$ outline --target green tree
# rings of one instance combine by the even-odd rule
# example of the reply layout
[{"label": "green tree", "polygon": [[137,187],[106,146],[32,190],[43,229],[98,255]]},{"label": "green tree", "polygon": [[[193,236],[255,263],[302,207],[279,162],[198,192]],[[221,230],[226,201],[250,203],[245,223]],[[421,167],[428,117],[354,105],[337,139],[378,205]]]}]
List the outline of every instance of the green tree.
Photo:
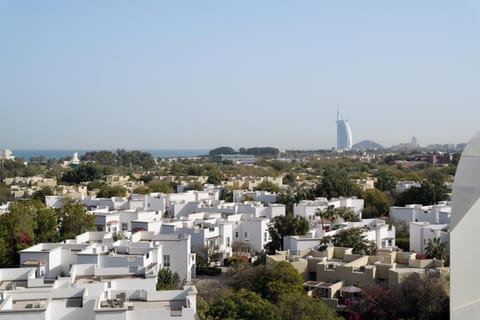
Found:
[{"label": "green tree", "polygon": [[97,197],[102,198],[121,197],[125,197],[127,194],[127,190],[125,187],[121,186],[117,185],[119,186],[103,186],[100,190],[97,195]]},{"label": "green tree", "polygon": [[[341,230],[330,238],[324,240],[328,240],[332,241],[333,245],[337,247],[341,247],[352,248],[352,252],[355,254],[360,254],[375,255],[377,250],[376,244],[372,241],[368,241],[365,237],[361,228],[350,228]],[[325,244],[323,247],[325,248]]]},{"label": "green tree", "polygon": [[271,167],[279,172],[286,172],[292,168],[292,164],[290,162],[278,160],[270,160],[272,161],[268,161],[269,166],[271,166]]},{"label": "green tree", "polygon": [[428,259],[433,259],[441,260],[445,261],[446,259],[446,243],[442,241],[438,238],[433,238],[435,239],[429,239],[425,247],[425,251]]},{"label": "green tree", "polygon": [[116,157],[114,153],[110,151],[101,150],[99,151],[93,151],[85,152],[87,153],[83,156],[81,158],[82,161],[93,161],[103,165],[107,165],[112,166],[117,165],[117,161]]},{"label": "green tree", "polygon": [[326,197],[328,198],[344,196],[356,196],[361,194],[361,191],[359,187],[351,181],[348,175],[345,171],[338,171],[331,168],[327,168],[323,173],[323,177],[321,181],[317,186],[314,191],[315,195],[318,197]]},{"label": "green tree", "polygon": [[255,190],[260,190],[264,191],[273,192],[277,193],[280,192],[280,187],[277,185],[269,181],[264,181],[260,183],[255,187]]},{"label": "green tree", "polygon": [[187,191],[190,190],[201,191],[203,188],[203,184],[197,181],[193,181],[183,190]]},{"label": "green tree", "polygon": [[375,188],[385,192],[390,192],[394,190],[395,190],[396,184],[398,180],[397,176],[387,169],[382,169],[378,171],[377,171],[375,175],[377,180],[375,183]]},{"label": "green tree", "polygon": [[86,212],[85,208],[78,202],[70,200],[67,200],[62,207],[56,209],[59,220],[59,240],[62,241],[66,239],[70,239],[80,234],[85,232],[94,230],[94,216]]},{"label": "green tree", "polygon": [[36,209],[30,200],[22,203],[14,203],[10,205],[8,212],[0,216],[0,234],[2,239],[4,239],[4,245],[7,251],[5,254],[0,254],[0,256],[4,256],[3,260],[7,263],[7,266],[19,263],[19,258],[18,251],[22,250],[34,244],[35,242],[35,233],[36,223],[35,221]]},{"label": "green tree", "polygon": [[292,173],[287,173],[283,178],[283,179],[282,183],[289,186],[294,187],[296,184],[296,175]]},{"label": "green tree", "polygon": [[210,170],[208,174],[208,176],[207,183],[215,185],[220,185],[224,179],[224,177],[222,173],[219,169],[214,169],[216,170]]},{"label": "green tree", "polygon": [[82,164],[75,169],[65,172],[62,177],[62,181],[69,183],[78,184],[81,182],[86,182],[101,179],[107,174],[105,167],[101,167],[94,163],[88,163],[86,164]]},{"label": "green tree", "polygon": [[226,185],[223,189],[223,191],[221,193],[221,200],[224,200],[226,202],[233,202],[233,191],[231,187],[227,186]]},{"label": "green tree", "polygon": [[363,212],[363,218],[372,218],[384,216],[388,214],[391,204],[386,194],[378,189],[370,189],[365,191],[363,196],[365,203],[365,208]]},{"label": "green tree", "polygon": [[290,263],[283,261],[279,262],[270,262],[266,265],[262,265],[239,272],[233,276],[231,284],[234,289],[237,290],[244,288],[255,292],[265,299],[275,304],[281,295],[291,292],[303,293],[303,278]]},{"label": "green tree", "polygon": [[274,303],[278,302],[279,297],[287,293],[296,292],[298,293],[303,292],[303,278],[290,263],[283,261],[279,262],[272,262],[267,265],[257,267],[258,269],[252,280],[253,290],[259,294],[264,298]]},{"label": "green tree", "polygon": [[211,306],[210,310],[211,314],[214,319],[246,319],[244,320],[256,319],[260,320],[267,319],[276,319],[274,306],[268,301],[262,298],[259,294],[242,288],[236,292],[230,293],[223,296],[221,300]]},{"label": "green tree", "polygon": [[408,204],[415,204],[432,205],[437,203],[440,201],[448,200],[449,196],[448,193],[449,189],[442,184],[440,185],[427,181],[423,181],[420,187],[412,187],[401,193],[397,198],[395,204],[397,206],[404,206]]},{"label": "green tree", "polygon": [[34,193],[32,197],[34,200],[38,200],[42,202],[45,202],[45,196],[50,196],[54,195],[54,193],[51,187],[47,186],[44,186],[39,190]]},{"label": "green tree", "polygon": [[457,152],[452,155],[452,159],[451,164],[454,166],[458,166],[459,161],[461,156],[461,153]]},{"label": "green tree", "polygon": [[133,194],[148,194],[152,192],[150,188],[145,186],[142,186],[138,187],[133,190]]},{"label": "green tree", "polygon": [[[6,238],[6,234],[5,230],[0,227],[0,267],[10,267],[13,263],[13,259],[11,253],[11,251],[8,245]],[[0,221],[2,220],[1,218]]]},{"label": "green tree", "polygon": [[35,217],[36,222],[34,231],[36,236],[36,242],[39,243],[57,242],[58,238],[58,218],[57,214],[53,208],[49,208],[43,203],[37,202],[37,209]]},{"label": "green tree", "polygon": [[99,190],[106,187],[107,186],[105,182],[103,181],[97,180],[92,181],[88,182],[87,186],[87,190],[90,191],[97,189],[99,189]]},{"label": "green tree", "polygon": [[351,208],[343,207],[339,208],[337,208],[339,215],[345,222],[359,222],[362,220],[358,217],[360,216],[354,212]]},{"label": "green tree", "polygon": [[5,185],[4,183],[0,182],[0,204],[5,203],[10,199],[10,188]]},{"label": "green tree", "polygon": [[201,296],[198,293],[196,297],[197,314],[200,320],[208,320],[213,319],[210,315],[210,306],[208,302]]},{"label": "green tree", "polygon": [[117,149],[116,154],[116,159],[118,164],[125,167],[129,168],[136,167],[140,167],[147,170],[152,168],[156,166],[156,163],[151,154],[147,152],[142,152],[137,150],[131,151],[126,151],[122,149]]},{"label": "green tree", "polygon": [[172,185],[170,183],[158,180],[153,180],[147,184],[148,188],[153,192],[164,193],[166,194],[174,192],[173,191]]},{"label": "green tree", "polygon": [[332,222],[339,218],[339,213],[333,205],[329,205],[326,209],[318,208],[315,210],[315,214],[320,217],[321,221],[322,229],[323,231],[324,225],[324,219],[326,219]]},{"label": "green tree", "polygon": [[0,180],[4,180],[2,179],[9,177],[24,176],[28,176],[31,172],[26,173],[27,167],[22,158],[16,158],[13,160],[0,160]]},{"label": "green tree", "polygon": [[441,275],[436,274],[431,272],[431,273],[421,275],[416,272],[410,275],[400,283],[395,293],[395,297],[398,302],[398,312],[399,318],[406,319],[428,320],[432,319],[445,320],[449,319],[449,295],[448,291],[449,285],[447,279]]},{"label": "green tree", "polygon": [[308,232],[309,228],[309,223],[305,218],[298,216],[293,216],[293,214],[286,214],[288,215],[275,217],[273,220],[273,226],[269,227],[269,232],[272,240],[267,246],[267,250],[272,254],[277,250],[281,250],[283,247],[283,240],[284,236],[289,235],[304,235]]},{"label": "green tree", "polygon": [[289,215],[293,215],[293,208],[295,201],[295,196],[291,190],[289,190],[286,192],[278,193],[277,196],[276,202],[279,203],[284,204],[286,208],[286,214]]},{"label": "green tree", "polygon": [[170,269],[166,268],[162,268],[158,273],[157,278],[157,282],[156,289],[159,290],[171,290],[176,289],[178,288],[181,281],[179,276],[177,272],[172,272]]},{"label": "green tree", "polygon": [[276,312],[279,319],[286,320],[339,320],[344,318],[337,316],[334,310],[330,308],[321,300],[309,297],[303,293],[290,293],[285,294],[280,297],[276,306]]}]

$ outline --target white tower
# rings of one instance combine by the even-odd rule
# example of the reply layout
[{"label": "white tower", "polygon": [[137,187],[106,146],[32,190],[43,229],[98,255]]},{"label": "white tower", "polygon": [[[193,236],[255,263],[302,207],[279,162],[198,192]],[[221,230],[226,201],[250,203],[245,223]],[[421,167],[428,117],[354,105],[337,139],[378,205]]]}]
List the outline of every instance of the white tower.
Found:
[{"label": "white tower", "polygon": [[340,113],[338,109],[337,111],[337,145],[336,149],[339,150],[350,150],[352,146],[352,135],[348,120],[343,119],[342,115]]}]

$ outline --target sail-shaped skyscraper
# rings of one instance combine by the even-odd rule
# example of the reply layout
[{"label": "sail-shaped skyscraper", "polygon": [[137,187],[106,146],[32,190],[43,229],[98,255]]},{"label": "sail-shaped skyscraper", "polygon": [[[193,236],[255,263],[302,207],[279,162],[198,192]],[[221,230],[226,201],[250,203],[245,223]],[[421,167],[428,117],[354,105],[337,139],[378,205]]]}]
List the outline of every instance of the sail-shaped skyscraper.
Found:
[{"label": "sail-shaped skyscraper", "polygon": [[350,150],[352,147],[352,135],[348,120],[343,119],[342,115],[340,113],[338,109],[337,111],[337,145],[336,149],[339,150]]}]

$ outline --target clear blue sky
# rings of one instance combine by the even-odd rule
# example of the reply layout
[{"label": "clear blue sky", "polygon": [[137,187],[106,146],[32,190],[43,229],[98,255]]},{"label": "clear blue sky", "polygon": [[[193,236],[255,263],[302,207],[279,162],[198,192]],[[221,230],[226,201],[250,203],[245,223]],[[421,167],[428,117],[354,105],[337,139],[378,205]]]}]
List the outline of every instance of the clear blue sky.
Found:
[{"label": "clear blue sky", "polygon": [[235,147],[267,146],[314,149],[334,147],[336,137],[336,109],[339,104],[344,117],[350,120],[354,143],[368,138],[387,146],[417,137],[420,144],[465,142],[480,129],[480,1],[470,1],[222,1],[0,1],[0,148],[23,149],[114,149],[211,148],[223,145]]}]

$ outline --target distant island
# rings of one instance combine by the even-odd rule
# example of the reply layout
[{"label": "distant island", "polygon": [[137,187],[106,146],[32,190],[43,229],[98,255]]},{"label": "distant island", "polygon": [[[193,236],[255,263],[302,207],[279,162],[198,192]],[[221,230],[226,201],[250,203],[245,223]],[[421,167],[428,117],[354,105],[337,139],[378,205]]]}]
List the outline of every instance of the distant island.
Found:
[{"label": "distant island", "polygon": [[364,140],[362,141],[357,143],[352,146],[352,150],[358,151],[363,150],[374,150],[385,149],[383,146],[373,141],[369,140]]},{"label": "distant island", "polygon": [[219,155],[223,154],[224,155],[228,155],[241,154],[246,155],[272,157],[276,157],[280,154],[280,150],[276,148],[270,147],[260,147],[244,148],[240,148],[238,152],[231,147],[223,146],[224,147],[219,147],[209,151],[209,156]]}]

